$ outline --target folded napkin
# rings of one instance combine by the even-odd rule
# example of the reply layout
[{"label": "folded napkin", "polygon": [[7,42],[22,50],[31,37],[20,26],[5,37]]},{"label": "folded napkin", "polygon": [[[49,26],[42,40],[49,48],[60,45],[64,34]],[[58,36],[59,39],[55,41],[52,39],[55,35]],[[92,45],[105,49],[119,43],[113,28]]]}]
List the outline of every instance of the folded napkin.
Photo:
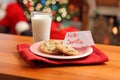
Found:
[{"label": "folded napkin", "polygon": [[36,67],[50,66],[54,66],[67,65],[75,65],[76,63],[76,65],[91,64],[98,64],[103,63],[107,61],[108,61],[108,57],[102,52],[100,50],[93,46],[93,48],[92,46],[93,50],[92,54],[89,55],[89,56],[81,58],[75,59],[66,59],[68,60],[64,59],[65,60],[59,59],[52,59],[39,56],[36,55],[31,52],[29,48],[31,46],[28,44],[18,44],[17,47],[17,49],[22,58],[29,64],[31,65],[29,66]]}]

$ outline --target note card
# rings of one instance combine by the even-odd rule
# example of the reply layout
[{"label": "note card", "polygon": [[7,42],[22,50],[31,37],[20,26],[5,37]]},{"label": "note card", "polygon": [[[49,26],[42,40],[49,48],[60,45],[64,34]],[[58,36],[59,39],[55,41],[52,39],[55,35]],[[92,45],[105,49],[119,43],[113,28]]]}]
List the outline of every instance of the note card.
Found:
[{"label": "note card", "polygon": [[94,43],[91,33],[91,31],[78,31],[76,32],[67,32],[65,38],[63,42],[63,44],[69,45],[73,47],[81,47],[90,46],[94,45]]}]

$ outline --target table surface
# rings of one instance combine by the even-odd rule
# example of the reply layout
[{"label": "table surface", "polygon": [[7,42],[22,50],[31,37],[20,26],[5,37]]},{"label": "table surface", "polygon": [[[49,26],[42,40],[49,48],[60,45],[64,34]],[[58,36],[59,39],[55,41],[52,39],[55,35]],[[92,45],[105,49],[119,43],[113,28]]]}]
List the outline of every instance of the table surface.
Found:
[{"label": "table surface", "polygon": [[4,34],[0,34],[0,74],[4,74],[8,75],[21,77],[34,79],[47,80],[120,80],[120,75],[119,77],[120,71],[120,48],[119,46],[115,46],[99,44],[95,44],[95,46],[105,53],[109,58],[109,61],[104,64],[99,65],[95,65],[71,66],[53,67],[34,68],[31,68],[19,55],[17,51],[16,46],[18,44],[25,43],[32,44],[32,37],[20,36],[16,35]]}]

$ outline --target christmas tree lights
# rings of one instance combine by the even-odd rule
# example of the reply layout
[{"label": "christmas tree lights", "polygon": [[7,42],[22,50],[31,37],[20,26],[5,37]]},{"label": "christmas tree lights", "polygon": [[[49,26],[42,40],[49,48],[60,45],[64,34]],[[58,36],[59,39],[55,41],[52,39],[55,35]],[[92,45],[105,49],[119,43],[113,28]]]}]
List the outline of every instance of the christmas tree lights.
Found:
[{"label": "christmas tree lights", "polygon": [[76,16],[76,13],[72,12],[74,13],[68,12],[70,11],[68,7],[68,2],[70,1],[66,0],[23,0],[23,2],[25,9],[25,14],[28,20],[30,20],[30,12],[35,11],[39,11],[52,12],[53,16],[53,20],[59,22],[63,22],[61,21],[73,19],[74,16]]}]

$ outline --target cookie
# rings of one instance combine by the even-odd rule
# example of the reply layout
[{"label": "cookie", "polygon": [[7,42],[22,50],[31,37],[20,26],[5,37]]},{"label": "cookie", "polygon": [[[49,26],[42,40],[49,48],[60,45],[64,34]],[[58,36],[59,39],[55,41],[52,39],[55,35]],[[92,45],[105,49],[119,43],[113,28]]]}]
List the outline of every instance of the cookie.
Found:
[{"label": "cookie", "polygon": [[79,55],[80,54],[77,50],[70,46],[62,44],[57,44],[56,47],[57,50],[61,52],[65,55],[72,56]]},{"label": "cookie", "polygon": [[59,54],[58,50],[56,48],[56,44],[60,44],[61,42],[62,41],[54,40],[50,40],[46,41],[43,41],[40,45],[40,51],[44,53],[52,55]]}]

